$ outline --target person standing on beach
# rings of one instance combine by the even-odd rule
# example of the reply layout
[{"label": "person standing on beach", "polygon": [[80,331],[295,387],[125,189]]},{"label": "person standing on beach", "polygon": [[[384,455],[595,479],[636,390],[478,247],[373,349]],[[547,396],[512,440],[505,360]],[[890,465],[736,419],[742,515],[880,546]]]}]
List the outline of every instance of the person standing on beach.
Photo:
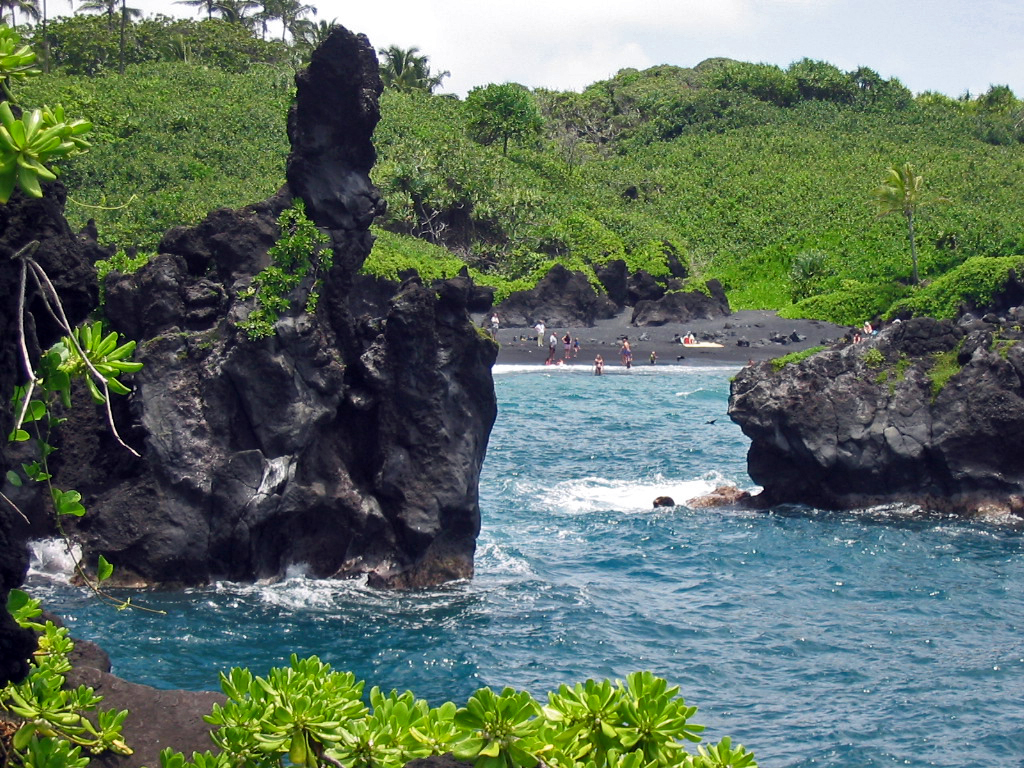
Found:
[{"label": "person standing on beach", "polygon": [[554,361],[558,340],[554,331],[552,330],[549,337],[548,342],[549,351],[546,363],[551,365]]},{"label": "person standing on beach", "polygon": [[562,339],[563,345],[563,359],[567,362],[570,358],[572,338],[568,330],[565,335]]},{"label": "person standing on beach", "polygon": [[537,346],[541,348],[544,344],[545,326],[544,321],[538,321],[534,327],[537,334]]},{"label": "person standing on beach", "polygon": [[579,343],[578,337],[573,337],[573,343],[572,350],[573,352],[572,357],[575,358],[578,356],[580,346]]},{"label": "person standing on beach", "polygon": [[496,312],[492,314],[490,321],[492,338],[497,342],[498,333],[500,322],[499,318]]},{"label": "person standing on beach", "polygon": [[624,337],[622,343],[620,354],[623,364],[627,369],[631,369],[632,359],[632,351],[629,342],[628,337]]},{"label": "person standing on beach", "polygon": [[599,376],[603,374],[604,361],[602,356],[599,354],[595,357],[594,364],[594,374]]}]

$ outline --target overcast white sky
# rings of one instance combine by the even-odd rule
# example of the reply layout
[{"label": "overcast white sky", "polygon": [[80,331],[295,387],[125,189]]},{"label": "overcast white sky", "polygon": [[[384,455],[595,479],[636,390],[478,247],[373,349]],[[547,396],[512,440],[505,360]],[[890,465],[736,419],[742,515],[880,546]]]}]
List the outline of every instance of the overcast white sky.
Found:
[{"label": "overcast white sky", "polygon": [[[992,84],[1009,85],[1019,97],[1024,97],[1024,7],[1022,0],[512,0],[304,0],[319,9],[317,19],[334,20],[353,31],[365,33],[376,48],[417,46],[430,60],[433,69],[452,72],[442,90],[463,95],[474,86],[507,82],[563,90],[579,90],[626,67],[642,68],[662,64],[690,67],[709,57],[723,56],[745,61],[774,63],[784,67],[803,57],[827,61],[846,71],[865,64],[886,77],[897,77],[915,93],[933,89],[951,96],[982,93]],[[188,17],[193,9],[164,0],[135,0],[129,3],[145,11]]]}]

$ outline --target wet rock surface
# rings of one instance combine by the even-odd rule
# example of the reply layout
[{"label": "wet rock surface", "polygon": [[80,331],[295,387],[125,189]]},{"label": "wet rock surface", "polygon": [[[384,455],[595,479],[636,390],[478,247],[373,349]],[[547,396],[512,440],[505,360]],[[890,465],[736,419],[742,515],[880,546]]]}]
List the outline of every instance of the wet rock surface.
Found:
[{"label": "wet rock surface", "polygon": [[981,510],[1018,514],[1024,509],[1024,346],[1021,342],[1024,311],[1018,308],[986,320],[966,315],[957,322],[917,318],[892,325],[864,342],[841,345],[777,370],[769,361],[745,367],[733,381],[728,413],[752,441],[748,456],[748,474],[765,489],[756,500],[762,504],[796,502],[827,508],[853,508],[893,502],[917,504],[928,509],[970,514]]}]

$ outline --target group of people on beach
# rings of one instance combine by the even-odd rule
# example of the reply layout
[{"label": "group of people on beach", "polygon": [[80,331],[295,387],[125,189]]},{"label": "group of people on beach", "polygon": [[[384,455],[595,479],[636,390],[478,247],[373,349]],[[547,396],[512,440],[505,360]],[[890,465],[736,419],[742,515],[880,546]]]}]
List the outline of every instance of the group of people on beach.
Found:
[{"label": "group of people on beach", "polygon": [[[568,329],[561,338],[555,329],[549,329],[543,321],[538,321],[533,328],[536,333],[537,346],[543,348],[546,341],[548,349],[545,365],[562,365],[578,357],[580,349],[579,337],[573,337]],[[628,336],[619,337],[619,355],[623,366],[629,370],[633,364],[633,351]],[[500,323],[500,319],[497,313],[492,313],[489,322],[491,337],[497,340]],[[594,359],[594,375],[602,375],[606,363],[599,352]],[[649,358],[650,365],[655,365],[657,361],[657,353],[652,349]],[[559,342],[562,347],[562,357],[558,360],[557,353]],[[520,335],[520,341],[526,338]]]},{"label": "group of people on beach", "polygon": [[[573,337],[568,330],[560,339],[554,329],[548,330],[543,321],[538,321],[534,328],[537,333],[537,347],[543,347],[545,339],[545,332],[547,332],[548,355],[545,362],[546,365],[561,364],[577,357],[579,352],[579,342],[578,337]],[[563,353],[561,361],[556,359],[558,345],[561,341]]]}]

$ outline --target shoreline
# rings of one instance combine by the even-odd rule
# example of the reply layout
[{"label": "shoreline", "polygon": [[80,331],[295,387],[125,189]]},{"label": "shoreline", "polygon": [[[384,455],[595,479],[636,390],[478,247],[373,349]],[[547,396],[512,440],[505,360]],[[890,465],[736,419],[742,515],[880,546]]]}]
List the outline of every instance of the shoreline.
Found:
[{"label": "shoreline", "polygon": [[[582,366],[591,368],[596,354],[603,356],[606,369],[625,368],[619,354],[621,337],[628,337],[633,353],[632,368],[651,367],[650,356],[654,351],[657,365],[712,366],[743,366],[841,340],[848,328],[817,320],[794,320],[779,318],[773,310],[739,310],[726,317],[636,328],[628,323],[632,312],[628,307],[616,317],[598,322],[594,327],[558,327],[546,329],[545,336],[553,330],[558,339],[555,360],[564,360],[562,338],[566,332],[579,341],[579,353],[563,363],[573,367]],[[535,365],[543,367],[548,356],[547,342],[538,347],[534,328],[499,328],[498,334],[499,350],[496,365]],[[692,333],[701,341],[714,341],[723,345],[719,348],[696,348],[681,344],[673,339]],[[490,315],[473,318],[482,325]],[[739,346],[741,340],[749,341],[749,346]],[[800,340],[793,340],[794,333]]]}]

